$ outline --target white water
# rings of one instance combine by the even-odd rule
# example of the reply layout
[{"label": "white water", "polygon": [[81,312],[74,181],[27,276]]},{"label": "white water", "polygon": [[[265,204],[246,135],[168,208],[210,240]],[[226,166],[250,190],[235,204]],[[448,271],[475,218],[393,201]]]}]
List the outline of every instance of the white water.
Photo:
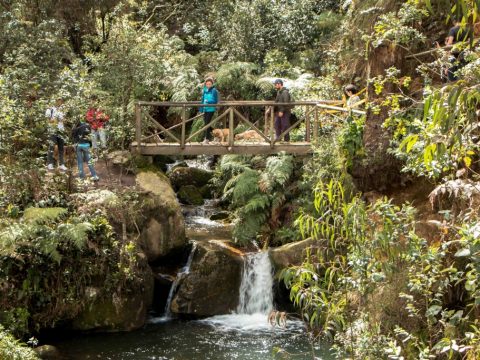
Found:
[{"label": "white water", "polygon": [[[246,255],[240,288],[240,298],[236,313],[227,315],[222,315],[216,316],[202,320],[202,322],[210,324],[217,328],[226,330],[233,329],[244,331],[271,331],[272,327],[268,322],[268,315],[273,309],[273,272],[268,252],[259,252]],[[297,327],[302,325],[296,321],[292,321],[287,328]]]},{"label": "white water", "polygon": [[180,282],[185,276],[189,274],[191,265],[196,249],[196,242],[192,241],[192,248],[186,263],[185,266],[181,268],[171,286],[168,296],[165,308],[165,312],[163,316],[157,318],[153,318],[148,321],[150,323],[156,323],[168,321],[172,319],[172,316],[170,308],[175,293]]},{"label": "white water", "polygon": [[268,252],[261,252],[250,254],[246,256],[240,291],[240,296],[239,305],[237,311],[238,314],[261,314],[268,315],[273,309],[273,273],[269,257]]}]

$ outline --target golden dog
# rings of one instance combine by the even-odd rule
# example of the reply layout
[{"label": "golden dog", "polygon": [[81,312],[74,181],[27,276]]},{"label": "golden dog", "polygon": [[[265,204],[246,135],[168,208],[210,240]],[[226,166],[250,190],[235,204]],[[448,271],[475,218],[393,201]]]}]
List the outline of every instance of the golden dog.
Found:
[{"label": "golden dog", "polygon": [[255,141],[262,141],[264,140],[262,136],[254,130],[248,130],[246,131],[235,135],[235,140]]},{"label": "golden dog", "polygon": [[224,128],[222,129],[213,129],[212,132],[213,136],[215,141],[223,142],[229,139],[229,130],[228,128]]},{"label": "golden dog", "polygon": [[[76,162],[76,150],[74,145],[64,145],[64,161],[68,168],[71,168]],[[59,157],[58,149],[58,145],[54,145],[54,153],[53,155],[55,162],[58,161]]]}]

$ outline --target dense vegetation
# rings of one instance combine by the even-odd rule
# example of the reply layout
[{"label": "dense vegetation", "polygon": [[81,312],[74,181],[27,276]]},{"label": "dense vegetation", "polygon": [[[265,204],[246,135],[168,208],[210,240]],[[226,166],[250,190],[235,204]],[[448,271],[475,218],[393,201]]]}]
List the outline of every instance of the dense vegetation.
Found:
[{"label": "dense vegetation", "polygon": [[[234,238],[244,246],[255,239],[260,246],[277,245],[310,237],[318,241],[301,266],[284,270],[281,276],[313,334],[333,338],[339,358],[376,359],[474,359],[480,356],[479,304],[480,230],[478,166],[480,93],[480,51],[477,41],[460,44],[468,62],[455,83],[442,84],[440,75],[449,64],[447,52],[440,50],[443,56],[406,59],[407,55],[430,49],[433,41],[443,42],[453,15],[467,28],[480,21],[478,0],[392,0],[342,1],[320,0],[278,1],[263,0],[159,1],[0,0],[0,310],[0,358],[34,358],[26,348],[20,347],[7,331],[21,337],[55,325],[85,306],[78,299],[88,281],[106,275],[106,291],[133,291],[143,283],[138,276],[143,264],[136,256],[134,244],[118,235],[118,218],[128,219],[138,202],[128,193],[115,206],[123,211],[85,209],[76,194],[78,185],[69,175],[46,176],[47,125],[43,112],[58,97],[64,98],[69,129],[84,115],[91,95],[98,95],[102,106],[111,116],[109,149],[127,148],[133,137],[133,107],[136,100],[191,100],[199,98],[202,80],[213,74],[223,99],[264,99],[273,97],[272,76],[298,80],[292,91],[296,99],[341,98],[345,82],[368,88],[367,116],[342,118],[325,113],[320,143],[311,159],[299,159],[284,153],[269,157],[224,156],[217,166],[214,186],[235,215]],[[409,197],[403,193],[420,184],[431,191],[430,196]],[[396,182],[382,181],[382,174]],[[405,198],[418,202],[402,203]],[[177,114],[167,114],[174,121]]]}]

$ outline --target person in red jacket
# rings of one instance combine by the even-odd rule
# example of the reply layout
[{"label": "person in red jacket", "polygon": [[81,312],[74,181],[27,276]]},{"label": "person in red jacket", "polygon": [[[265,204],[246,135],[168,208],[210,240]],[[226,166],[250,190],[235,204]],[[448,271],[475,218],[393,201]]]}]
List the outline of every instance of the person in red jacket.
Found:
[{"label": "person in red jacket", "polygon": [[105,150],[106,146],[106,134],[105,125],[109,120],[109,116],[102,111],[98,106],[98,100],[96,96],[92,96],[92,103],[86,114],[86,120],[90,126],[91,130],[92,142],[92,147],[94,151],[98,151],[98,140],[100,143],[100,147]]}]

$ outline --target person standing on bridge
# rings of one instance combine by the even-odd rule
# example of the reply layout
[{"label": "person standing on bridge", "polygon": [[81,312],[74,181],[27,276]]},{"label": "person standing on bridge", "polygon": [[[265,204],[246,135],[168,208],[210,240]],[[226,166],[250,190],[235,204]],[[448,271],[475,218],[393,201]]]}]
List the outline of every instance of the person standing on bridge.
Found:
[{"label": "person standing on bridge", "polygon": [[[291,97],[288,89],[283,86],[283,82],[281,79],[277,79],[274,81],[274,85],[277,91],[277,95],[275,101],[278,105],[274,106],[275,116],[275,120],[274,124],[276,135],[276,141],[279,141],[282,133],[287,130],[290,126],[291,106],[284,104],[291,102]],[[288,131],[284,136],[285,141],[289,141],[290,139]]]},{"label": "person standing on bridge", "polygon": [[[201,104],[217,104],[218,102],[219,94],[213,83],[213,78],[207,78],[204,85],[202,95]],[[205,134],[203,144],[208,144],[212,139],[212,128],[210,125],[210,121],[211,121],[216,110],[216,106],[206,106],[200,108],[200,112],[203,112],[204,116],[204,122],[205,126],[208,126],[205,131]]]}]

